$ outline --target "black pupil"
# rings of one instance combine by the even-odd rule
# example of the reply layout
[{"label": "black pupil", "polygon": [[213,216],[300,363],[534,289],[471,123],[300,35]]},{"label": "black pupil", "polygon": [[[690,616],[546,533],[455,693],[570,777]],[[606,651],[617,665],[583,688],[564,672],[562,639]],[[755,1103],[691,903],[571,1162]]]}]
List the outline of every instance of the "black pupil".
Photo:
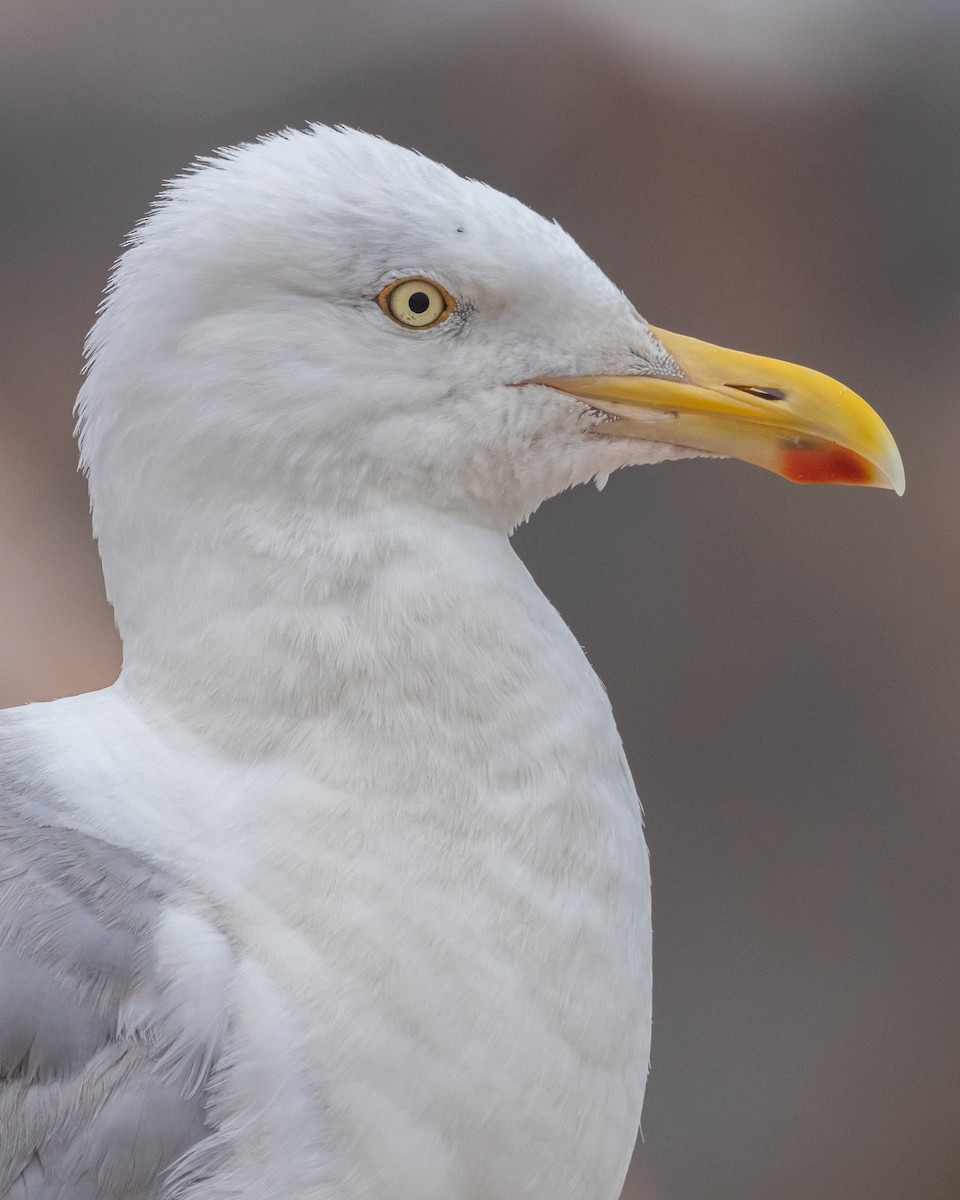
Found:
[{"label": "black pupil", "polygon": [[420,291],[412,293],[408,300],[408,305],[411,311],[416,314],[422,314],[427,311],[430,305],[430,298],[425,292]]}]

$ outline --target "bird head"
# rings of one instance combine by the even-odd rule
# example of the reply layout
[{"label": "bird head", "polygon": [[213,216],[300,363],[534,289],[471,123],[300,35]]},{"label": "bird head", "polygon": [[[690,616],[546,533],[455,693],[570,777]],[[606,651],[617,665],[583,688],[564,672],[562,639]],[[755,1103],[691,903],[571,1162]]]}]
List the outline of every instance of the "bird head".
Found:
[{"label": "bird head", "polygon": [[507,529],[561,489],[627,465],[707,454],[742,458],[796,480],[871,484],[902,491],[903,471],[896,445],[880,419],[857,395],[821,374],[772,360],[728,351],[654,328],[563,230],[515,200],[407,150],[355,131],[311,127],[220,152],[169,184],[116,266],[107,300],[89,341],[90,370],[79,400],[82,459],[89,472],[95,523],[104,557],[130,557],[132,542],[150,546],[244,508],[308,511],[405,505],[453,511],[475,522]]}]

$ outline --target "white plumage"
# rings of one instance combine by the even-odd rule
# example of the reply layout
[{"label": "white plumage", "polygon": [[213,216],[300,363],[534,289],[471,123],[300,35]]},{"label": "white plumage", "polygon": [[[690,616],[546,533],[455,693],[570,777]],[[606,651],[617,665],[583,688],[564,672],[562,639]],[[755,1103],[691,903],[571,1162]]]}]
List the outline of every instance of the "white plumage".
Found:
[{"label": "white plumage", "polygon": [[[91,368],[80,398],[81,441],[107,586],[124,644],[124,671],[112,689],[4,715],[0,841],[10,862],[0,944],[11,965],[0,987],[0,1196],[83,1198],[410,1200],[613,1199],[621,1185],[637,1131],[650,1039],[650,886],[639,805],[604,691],[569,631],[509,547],[508,532],[550,494],[624,465],[693,454],[653,435],[670,414],[648,412],[645,436],[612,436],[600,410],[541,380],[558,377],[686,378],[658,335],[562,231],[507,197],[367,135],[315,127],[223,153],[169,187],[121,260],[91,342]],[[377,298],[403,277],[432,281],[455,301],[448,319],[422,330],[395,322]],[[86,1040],[61,1049],[70,1020]],[[70,921],[71,938],[35,938]]]}]

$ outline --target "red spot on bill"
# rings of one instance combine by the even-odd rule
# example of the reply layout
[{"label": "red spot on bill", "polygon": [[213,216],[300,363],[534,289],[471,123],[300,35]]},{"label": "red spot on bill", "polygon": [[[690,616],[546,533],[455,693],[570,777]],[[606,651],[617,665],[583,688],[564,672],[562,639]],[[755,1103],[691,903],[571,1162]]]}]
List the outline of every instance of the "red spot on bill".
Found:
[{"label": "red spot on bill", "polygon": [[809,448],[793,447],[784,447],[781,465],[782,475],[793,482],[802,483],[857,484],[870,484],[876,477],[876,472],[870,463],[853,452],[838,446],[813,446]]}]

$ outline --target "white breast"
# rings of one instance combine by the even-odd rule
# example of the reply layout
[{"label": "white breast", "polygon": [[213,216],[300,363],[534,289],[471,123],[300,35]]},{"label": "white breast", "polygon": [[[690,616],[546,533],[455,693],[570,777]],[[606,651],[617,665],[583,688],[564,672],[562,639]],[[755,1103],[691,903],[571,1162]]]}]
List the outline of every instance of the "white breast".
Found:
[{"label": "white breast", "polygon": [[[413,602],[417,576],[452,559],[433,531],[434,563],[396,569],[387,604],[383,590],[351,609],[340,658],[309,718],[300,717],[284,748],[245,762],[239,744],[213,746],[143,710],[123,682],[114,690],[36,710],[35,720],[70,704],[70,728],[86,727],[53,763],[60,781],[100,776],[81,803],[95,826],[119,840],[150,847],[189,881],[196,906],[235,939],[242,965],[235,987],[232,1057],[221,1100],[243,1169],[229,1172],[271,1195],[279,1179],[303,1194],[350,1200],[513,1200],[517,1197],[616,1197],[636,1135],[648,1059],[650,1011],[649,877],[638,803],[604,692],[569,632],[506,546],[445,588],[430,574],[428,607]],[[311,628],[313,650],[323,649],[323,628]],[[248,1193],[200,1189],[197,1198]],[[469,621],[457,590],[470,588]]]}]

